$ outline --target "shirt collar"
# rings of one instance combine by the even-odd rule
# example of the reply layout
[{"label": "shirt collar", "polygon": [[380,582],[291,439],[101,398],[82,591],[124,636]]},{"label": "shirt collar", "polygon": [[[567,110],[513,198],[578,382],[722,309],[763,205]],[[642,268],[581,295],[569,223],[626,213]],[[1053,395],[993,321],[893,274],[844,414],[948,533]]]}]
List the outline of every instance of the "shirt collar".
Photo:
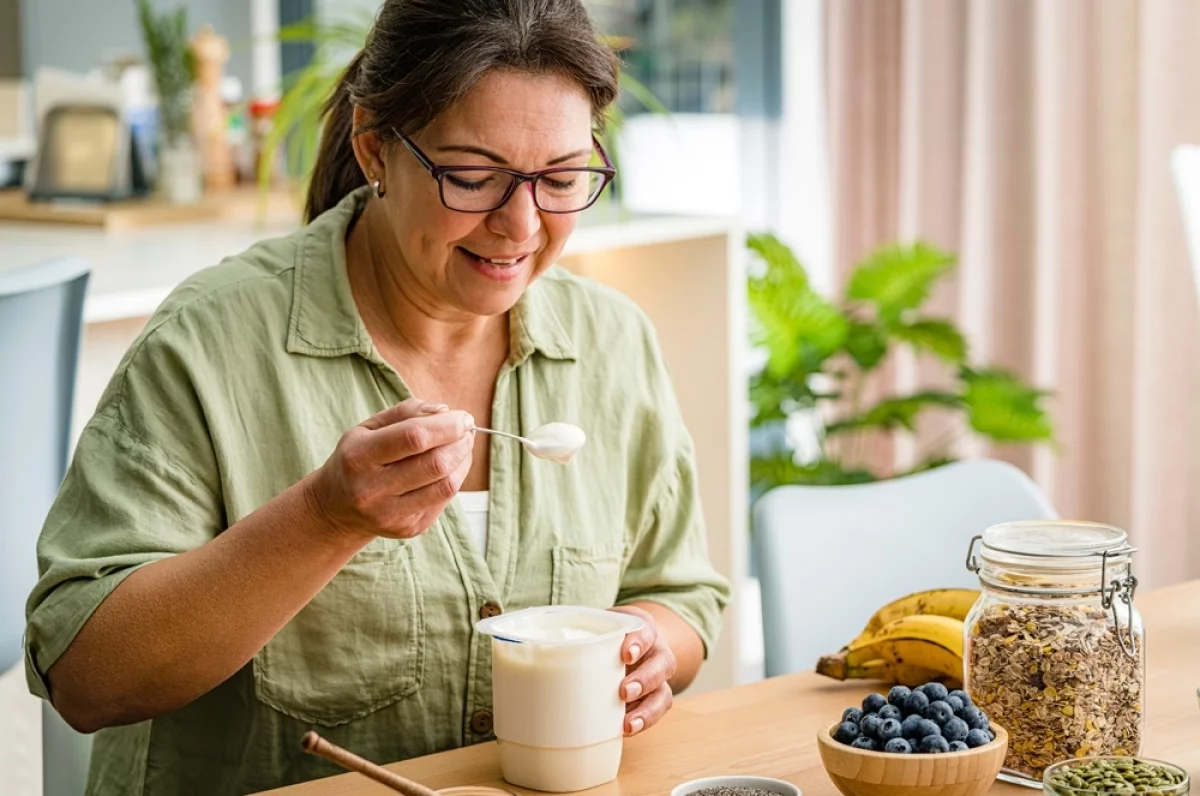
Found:
[{"label": "shirt collar", "polygon": [[[345,240],[347,231],[368,198],[370,189],[365,186],[353,192],[305,227],[296,254],[293,301],[287,343],[287,352],[319,357],[335,357],[355,353],[374,359],[375,349],[354,302],[347,274]],[[542,284],[550,274],[545,274],[527,289],[510,314],[510,360],[519,365],[536,352],[553,359],[574,360],[578,357],[573,341],[567,332],[555,300],[558,291],[551,285]]]}]

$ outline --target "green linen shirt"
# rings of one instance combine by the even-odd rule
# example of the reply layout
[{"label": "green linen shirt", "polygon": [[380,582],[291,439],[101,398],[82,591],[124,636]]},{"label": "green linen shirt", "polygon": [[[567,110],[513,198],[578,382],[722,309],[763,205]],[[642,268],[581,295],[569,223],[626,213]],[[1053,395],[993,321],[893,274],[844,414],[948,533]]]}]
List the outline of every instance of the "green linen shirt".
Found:
[{"label": "green linen shirt", "polygon": [[[473,629],[481,614],[542,604],[612,605],[651,600],[675,611],[712,646],[730,591],[708,561],[693,452],[650,322],[627,297],[556,267],[537,279],[510,314],[510,355],[496,381],[492,423],[499,429],[524,433],[552,420],[576,423],[588,433],[588,444],[568,467],[531,457],[507,440],[491,442],[489,544],[484,557],[456,500],[425,534],[411,540],[377,539],[367,546],[239,672],[189,705],[152,720],[96,733],[87,793],[232,796],[338,773],[332,764],[300,751],[299,739],[310,728],[371,761],[394,761],[491,739],[490,640]],[[32,692],[47,697],[46,673],[106,596],[136,568],[202,545],[322,464],[346,429],[410,395],[399,374],[380,357],[355,308],[346,274],[344,236],[368,195],[361,189],[296,233],[262,243],[185,281],[160,307],[124,358],[81,437],[38,544],[40,579],[27,604],[26,671]]]}]

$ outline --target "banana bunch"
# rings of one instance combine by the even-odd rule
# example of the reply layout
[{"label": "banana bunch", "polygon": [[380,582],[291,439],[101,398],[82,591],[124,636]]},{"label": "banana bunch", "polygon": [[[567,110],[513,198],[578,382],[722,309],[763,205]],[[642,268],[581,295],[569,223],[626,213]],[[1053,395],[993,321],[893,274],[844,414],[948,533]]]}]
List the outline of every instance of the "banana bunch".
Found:
[{"label": "banana bunch", "polygon": [[961,686],[963,674],[963,622],[979,596],[979,590],[963,589],[938,589],[915,593],[889,603],[876,612],[859,635],[836,654],[822,656],[815,667],[818,673],[838,680],[859,679],[881,680],[912,687],[931,682],[940,682],[954,688]]}]

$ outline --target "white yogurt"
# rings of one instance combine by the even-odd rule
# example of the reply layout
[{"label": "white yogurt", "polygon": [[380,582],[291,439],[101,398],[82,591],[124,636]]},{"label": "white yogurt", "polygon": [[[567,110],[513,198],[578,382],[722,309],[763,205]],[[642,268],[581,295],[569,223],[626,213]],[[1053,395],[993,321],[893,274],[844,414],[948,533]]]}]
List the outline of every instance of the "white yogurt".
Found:
[{"label": "white yogurt", "polygon": [[564,465],[570,462],[586,442],[586,433],[580,428],[569,423],[554,422],[541,426],[525,436],[530,442],[524,446],[532,455],[550,460]]},{"label": "white yogurt", "polygon": [[618,773],[623,743],[624,706],[618,690],[626,671],[619,652],[626,634],[642,627],[642,620],[625,614],[573,606],[545,606],[483,620],[476,625],[480,631],[492,635],[493,712],[502,774],[510,784],[541,791],[568,792],[594,787],[612,781]]}]

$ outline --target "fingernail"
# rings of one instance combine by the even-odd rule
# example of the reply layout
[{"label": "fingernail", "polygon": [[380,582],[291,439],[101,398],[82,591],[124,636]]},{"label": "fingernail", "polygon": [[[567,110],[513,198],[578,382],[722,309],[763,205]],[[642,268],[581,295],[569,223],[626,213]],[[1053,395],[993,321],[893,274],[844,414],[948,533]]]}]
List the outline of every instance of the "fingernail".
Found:
[{"label": "fingernail", "polygon": [[464,413],[463,420],[463,433],[473,430],[475,426],[475,422],[473,416],[468,413]]},{"label": "fingernail", "polygon": [[627,702],[631,702],[637,699],[642,694],[642,686],[638,681],[633,681],[626,685],[625,690],[625,699]]},{"label": "fingernail", "polygon": [[424,414],[435,414],[447,411],[449,410],[449,406],[442,403],[425,403],[420,407],[420,411]]},{"label": "fingernail", "polygon": [[630,735],[635,734],[641,731],[644,727],[644,721],[641,717],[630,720]]},{"label": "fingernail", "polygon": [[635,663],[640,657],[641,653],[640,646],[636,644],[629,646],[628,653],[629,658],[628,663]]}]

